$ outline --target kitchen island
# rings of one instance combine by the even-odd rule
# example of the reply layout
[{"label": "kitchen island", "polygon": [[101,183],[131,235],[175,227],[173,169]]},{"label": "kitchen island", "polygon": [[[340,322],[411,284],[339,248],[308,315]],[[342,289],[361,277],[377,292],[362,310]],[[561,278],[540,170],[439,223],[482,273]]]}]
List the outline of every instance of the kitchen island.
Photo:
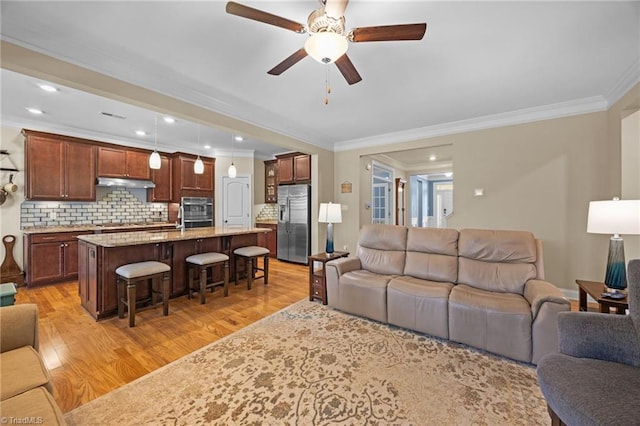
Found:
[{"label": "kitchen island", "polygon": [[[172,267],[171,297],[177,297],[187,293],[187,272],[185,260],[190,255],[207,252],[218,252],[227,254],[231,259],[233,250],[239,247],[258,245],[258,234],[269,232],[267,228],[207,227],[184,230],[166,230],[142,231],[78,236],[79,243],[78,254],[78,280],[81,305],[97,320],[117,315],[117,294],[115,269],[124,264],[153,260],[165,263]],[[138,290],[138,299],[148,298],[146,287]],[[235,270],[234,262],[230,262],[230,276],[234,276]]]}]

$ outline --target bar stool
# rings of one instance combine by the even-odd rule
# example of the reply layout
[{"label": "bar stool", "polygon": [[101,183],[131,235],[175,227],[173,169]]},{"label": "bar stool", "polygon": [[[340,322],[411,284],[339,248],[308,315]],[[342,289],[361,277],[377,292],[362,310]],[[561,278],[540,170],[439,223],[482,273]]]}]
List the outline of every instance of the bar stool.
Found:
[{"label": "bar stool", "polygon": [[[238,260],[241,259],[245,261],[245,270],[247,278],[247,287],[250,291],[252,287],[253,280],[257,279],[264,278],[264,284],[268,285],[268,274],[269,250],[263,247],[255,246],[248,246],[235,249],[234,252],[235,260],[235,283],[237,284],[239,280],[240,274],[238,266]],[[258,268],[258,258],[263,256],[263,268]],[[263,275],[259,276],[255,276],[255,271],[262,271]]]},{"label": "bar stool", "polygon": [[[171,267],[165,263],[154,261],[147,261],[123,265],[115,269],[118,299],[118,316],[120,319],[124,318],[124,306],[128,306],[129,320],[129,327],[135,327],[136,303],[136,287],[138,282],[147,281],[149,288],[150,298],[139,301],[138,303],[146,302],[150,300],[153,307],[157,304],[157,295],[162,295],[163,311],[163,315],[168,316],[168,306],[170,290],[170,273]],[[156,289],[154,284],[158,279],[162,279],[162,288]],[[124,287],[127,283],[126,300]]]},{"label": "bar stool", "polygon": [[[223,285],[224,297],[228,297],[229,269],[229,257],[224,254],[213,252],[192,255],[186,258],[188,270],[188,298],[191,299],[193,292],[199,292],[200,296],[200,304],[206,304],[206,290],[221,285]],[[207,283],[207,272],[208,268],[212,268],[211,279],[213,281],[214,268],[219,265],[223,267],[224,273],[224,277],[222,281]],[[199,268],[199,287],[194,286],[195,273]]]}]

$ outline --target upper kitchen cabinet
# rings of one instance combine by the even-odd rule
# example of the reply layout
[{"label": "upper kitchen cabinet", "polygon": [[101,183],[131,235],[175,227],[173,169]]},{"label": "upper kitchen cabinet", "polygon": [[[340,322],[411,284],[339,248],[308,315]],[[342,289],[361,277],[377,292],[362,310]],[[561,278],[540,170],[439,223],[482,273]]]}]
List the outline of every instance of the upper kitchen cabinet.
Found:
[{"label": "upper kitchen cabinet", "polygon": [[27,130],[22,130],[25,137],[26,187],[25,196],[26,200],[44,200],[53,201],[57,200],[76,201],[95,201],[96,197],[95,186],[96,175],[95,170],[96,149],[93,145],[75,141],[74,138],[65,137]]},{"label": "upper kitchen cabinet", "polygon": [[311,158],[309,155],[298,153],[292,153],[277,156],[278,180],[279,184],[286,184],[311,183]]},{"label": "upper kitchen cabinet", "polygon": [[265,169],[265,203],[277,203],[277,197],[278,175],[278,169],[277,160],[264,161]]},{"label": "upper kitchen cabinet", "polygon": [[197,157],[188,154],[176,153],[173,159],[173,180],[172,184],[173,188],[173,202],[180,202],[180,197],[202,197],[213,198],[214,194],[214,182],[215,158],[200,157],[204,164],[204,174],[196,174],[194,171],[194,165]]},{"label": "upper kitchen cabinet", "polygon": [[98,176],[103,177],[128,178],[135,179],[150,179],[150,170],[148,162],[150,153],[143,151],[106,147],[98,147]]},{"label": "upper kitchen cabinet", "polygon": [[161,154],[161,165],[160,169],[155,169],[151,170],[151,179],[156,186],[152,188],[147,189],[147,200],[151,202],[172,202],[172,160],[168,155]]}]

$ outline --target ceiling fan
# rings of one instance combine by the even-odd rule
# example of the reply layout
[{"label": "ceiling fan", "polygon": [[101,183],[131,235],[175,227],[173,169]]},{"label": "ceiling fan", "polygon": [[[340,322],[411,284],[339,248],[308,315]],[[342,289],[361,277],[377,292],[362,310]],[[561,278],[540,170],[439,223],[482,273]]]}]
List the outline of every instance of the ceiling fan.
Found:
[{"label": "ceiling fan", "polygon": [[350,85],[357,83],[363,79],[347,55],[348,42],[356,43],[364,42],[412,40],[422,40],[426,31],[426,23],[407,24],[353,28],[346,33],[344,12],[349,0],[319,0],[322,6],[311,13],[308,18],[306,25],[231,1],[227,3],[226,8],[227,13],[279,27],[299,33],[306,33],[310,36],[303,47],[295,52],[273,68],[267,72],[272,75],[279,75],[307,56],[311,56],[318,61],[325,64],[335,63],[340,72]]}]

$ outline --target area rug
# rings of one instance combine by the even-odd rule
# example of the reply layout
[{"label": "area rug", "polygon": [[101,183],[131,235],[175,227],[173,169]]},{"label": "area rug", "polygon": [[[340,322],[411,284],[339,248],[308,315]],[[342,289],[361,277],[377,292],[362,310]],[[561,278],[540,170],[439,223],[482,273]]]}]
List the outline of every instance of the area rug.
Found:
[{"label": "area rug", "polygon": [[538,388],[535,371],[532,366],[508,360],[464,346],[349,315],[310,301],[301,301],[248,327],[69,412],[65,417],[69,425],[189,425],[204,424],[237,425],[541,425],[549,423],[545,401]]}]

